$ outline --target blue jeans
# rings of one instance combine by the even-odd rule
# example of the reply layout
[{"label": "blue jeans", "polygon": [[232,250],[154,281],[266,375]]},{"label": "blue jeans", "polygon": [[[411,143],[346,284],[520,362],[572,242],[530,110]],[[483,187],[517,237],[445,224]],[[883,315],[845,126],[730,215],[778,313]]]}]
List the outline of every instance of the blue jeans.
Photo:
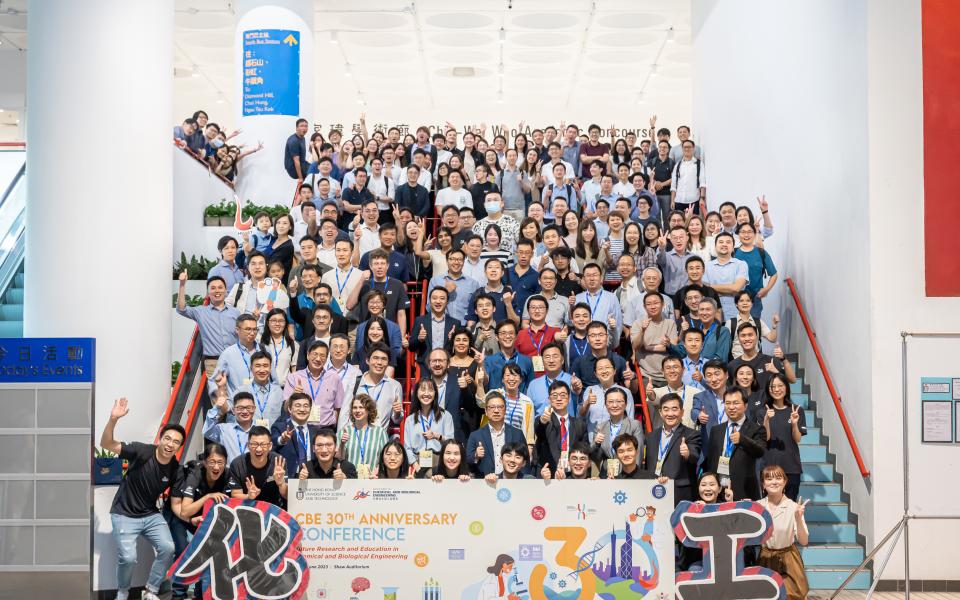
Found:
[{"label": "blue jeans", "polygon": [[762,298],[755,296],[752,298],[753,303],[750,314],[753,317],[759,321],[761,317],[763,306]]},{"label": "blue jeans", "polygon": [[166,578],[166,572],[175,560],[174,543],[168,526],[160,512],[141,518],[133,518],[111,513],[113,529],[112,533],[117,545],[118,553],[117,582],[120,590],[130,589],[133,568],[137,563],[137,539],[142,535],[149,541],[156,553],[145,588],[150,592],[157,593]]},{"label": "blue jeans", "polygon": [[[169,527],[174,544],[175,556],[179,556],[187,548],[189,541],[189,532],[187,528],[187,524],[179,518],[175,516],[169,506],[165,506],[163,512],[163,516]],[[173,598],[187,598],[188,585],[174,583],[172,586]]]}]

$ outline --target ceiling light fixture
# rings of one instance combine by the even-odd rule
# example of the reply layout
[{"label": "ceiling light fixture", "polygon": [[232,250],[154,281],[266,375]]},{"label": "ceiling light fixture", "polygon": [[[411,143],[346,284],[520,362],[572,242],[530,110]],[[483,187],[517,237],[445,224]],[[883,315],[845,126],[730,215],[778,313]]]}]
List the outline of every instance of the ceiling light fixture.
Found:
[{"label": "ceiling light fixture", "polygon": [[667,42],[669,43],[673,43],[675,37],[674,30],[672,27],[667,30]]},{"label": "ceiling light fixture", "polygon": [[348,77],[352,77],[352,73],[350,64],[346,62],[345,67],[345,76]]},{"label": "ceiling light fixture", "polygon": [[222,104],[226,102],[226,101],[222,93],[220,93],[216,101],[217,104]]},{"label": "ceiling light fixture", "polygon": [[332,30],[330,33],[329,43],[333,44],[337,44],[338,42],[338,33],[336,30]]},{"label": "ceiling light fixture", "polygon": [[192,70],[191,77],[196,78],[200,77],[200,70],[198,65],[194,64],[193,66],[192,64]]},{"label": "ceiling light fixture", "polygon": [[506,32],[504,28],[499,29],[499,41],[502,45],[506,40]]},{"label": "ceiling light fixture", "polygon": [[504,66],[502,62],[498,65],[498,76],[502,78],[504,75]]},{"label": "ceiling light fixture", "polygon": [[497,101],[497,102],[501,104],[504,102],[503,92],[501,89],[499,92],[498,90]]}]

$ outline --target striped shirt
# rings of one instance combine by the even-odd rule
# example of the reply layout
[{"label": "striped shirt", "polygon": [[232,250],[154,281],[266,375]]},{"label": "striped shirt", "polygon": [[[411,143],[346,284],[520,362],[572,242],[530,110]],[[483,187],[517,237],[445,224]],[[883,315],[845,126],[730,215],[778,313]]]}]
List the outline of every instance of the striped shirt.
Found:
[{"label": "striped shirt", "polygon": [[338,433],[337,440],[342,439],[342,435],[345,430],[349,432],[349,438],[344,449],[344,459],[358,467],[362,464],[366,464],[372,472],[377,467],[382,449],[386,444],[388,440],[387,434],[383,427],[376,425],[367,426],[359,430],[351,423],[341,427]]}]

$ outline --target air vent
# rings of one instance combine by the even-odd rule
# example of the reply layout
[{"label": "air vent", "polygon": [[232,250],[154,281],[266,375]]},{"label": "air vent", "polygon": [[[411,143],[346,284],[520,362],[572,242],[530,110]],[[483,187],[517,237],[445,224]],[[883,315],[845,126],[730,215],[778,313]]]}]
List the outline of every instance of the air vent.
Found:
[{"label": "air vent", "polygon": [[474,77],[476,74],[476,70],[472,67],[454,67],[452,70],[453,77],[458,77],[462,78],[467,77]]}]

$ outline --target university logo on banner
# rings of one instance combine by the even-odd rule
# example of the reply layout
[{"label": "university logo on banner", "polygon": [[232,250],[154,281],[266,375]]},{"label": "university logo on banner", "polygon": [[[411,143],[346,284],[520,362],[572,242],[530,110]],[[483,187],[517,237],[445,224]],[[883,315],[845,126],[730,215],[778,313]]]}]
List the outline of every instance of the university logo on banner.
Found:
[{"label": "university logo on banner", "polygon": [[299,524],[286,512],[275,505],[260,501],[232,499],[224,503],[216,504],[209,502],[205,508],[204,518],[189,546],[170,568],[168,575],[174,582],[189,585],[201,580],[204,600],[260,600],[281,598],[295,600],[302,598],[309,582],[309,571],[307,563],[298,550],[302,534]]},{"label": "university logo on banner", "polygon": [[676,597],[680,600],[734,600],[744,598],[760,600],[786,600],[786,590],[780,574],[763,567],[744,567],[743,547],[747,545],[762,545],[773,533],[772,518],[761,504],[747,500],[736,502],[702,505],[684,501],[679,503],[670,520],[676,536],[685,546],[703,549],[702,571],[679,572],[676,577]]}]

